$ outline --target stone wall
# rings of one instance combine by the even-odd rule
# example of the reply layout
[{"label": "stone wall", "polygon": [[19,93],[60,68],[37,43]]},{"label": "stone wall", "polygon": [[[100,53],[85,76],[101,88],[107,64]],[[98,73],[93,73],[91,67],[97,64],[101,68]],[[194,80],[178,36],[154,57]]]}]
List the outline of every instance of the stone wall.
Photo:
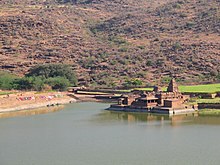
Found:
[{"label": "stone wall", "polygon": [[198,108],[201,109],[220,109],[220,103],[198,103]]},{"label": "stone wall", "polygon": [[200,97],[204,99],[209,99],[217,97],[220,97],[220,93],[219,95],[216,93],[201,93],[189,92],[185,92],[182,94],[187,95],[189,95],[191,97]]}]

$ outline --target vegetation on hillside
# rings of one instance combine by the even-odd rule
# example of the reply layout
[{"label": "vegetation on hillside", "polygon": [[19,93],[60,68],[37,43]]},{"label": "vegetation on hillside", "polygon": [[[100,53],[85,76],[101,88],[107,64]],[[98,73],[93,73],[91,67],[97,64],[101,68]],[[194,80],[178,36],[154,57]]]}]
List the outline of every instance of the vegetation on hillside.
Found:
[{"label": "vegetation on hillside", "polygon": [[38,65],[30,69],[28,73],[25,75],[28,77],[40,77],[44,79],[60,77],[62,77],[68,80],[72,85],[76,85],[77,83],[77,79],[74,72],[72,70],[68,65],[60,64],[48,64],[46,65]]},{"label": "vegetation on hillside", "polygon": [[133,0],[47,0],[44,1],[40,0],[2,0],[0,6],[0,50],[1,58],[0,65],[2,70],[6,70],[21,75],[25,75],[29,69],[39,64],[46,63],[50,63],[69,64],[76,73],[81,85],[112,86],[125,84],[127,80],[133,80],[137,79],[141,81],[143,85],[150,84],[166,83],[166,78],[173,75],[184,83],[215,82],[220,80],[220,34],[220,23],[219,10],[220,2],[216,0],[197,0],[193,1],[187,0],[141,0],[137,1]]},{"label": "vegetation on hillside", "polygon": [[12,89],[13,87],[13,83],[18,77],[10,73],[1,71],[0,74],[0,89],[7,90]]},{"label": "vegetation on hillside", "polygon": [[46,90],[50,90],[50,89],[63,91],[67,89],[67,87],[71,86],[75,86],[77,84],[77,80],[73,71],[67,65],[55,64],[50,64],[46,65],[39,65],[33,68],[31,68],[29,73],[24,77],[20,78],[16,76],[9,73],[3,72],[0,73],[0,89],[9,90],[13,89],[24,90],[34,90],[39,91]]}]

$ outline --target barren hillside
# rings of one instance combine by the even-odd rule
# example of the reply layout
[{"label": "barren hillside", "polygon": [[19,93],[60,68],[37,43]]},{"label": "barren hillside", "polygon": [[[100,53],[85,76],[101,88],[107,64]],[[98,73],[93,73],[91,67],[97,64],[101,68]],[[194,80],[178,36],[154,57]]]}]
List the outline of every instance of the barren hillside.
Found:
[{"label": "barren hillside", "polygon": [[128,78],[138,78],[147,83],[151,84],[160,81],[165,81],[170,75],[174,75],[180,80],[186,83],[216,81],[220,76],[220,0],[141,0],[137,1],[133,0],[101,0],[79,1],[75,4],[71,3],[59,3],[54,0],[40,0],[36,1],[30,0],[2,0],[0,3],[0,55],[1,59],[0,64],[2,70],[9,70],[19,75],[25,74],[31,66],[41,63],[69,63],[77,73],[81,84],[108,85],[112,85],[112,83],[121,83]]}]

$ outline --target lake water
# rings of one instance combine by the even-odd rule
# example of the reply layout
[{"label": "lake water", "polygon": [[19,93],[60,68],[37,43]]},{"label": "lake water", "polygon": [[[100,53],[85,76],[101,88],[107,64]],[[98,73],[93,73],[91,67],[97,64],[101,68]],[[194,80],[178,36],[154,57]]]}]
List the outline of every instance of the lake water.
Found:
[{"label": "lake water", "polygon": [[102,110],[110,105],[109,104],[97,103],[77,103],[66,106],[64,110],[57,112],[40,115],[26,116],[22,117],[4,118],[0,119],[0,165],[157,165],[161,164],[166,165],[220,165],[220,145],[219,141],[220,135],[220,117],[216,116],[176,116],[172,117],[157,115],[139,114],[114,113]]}]

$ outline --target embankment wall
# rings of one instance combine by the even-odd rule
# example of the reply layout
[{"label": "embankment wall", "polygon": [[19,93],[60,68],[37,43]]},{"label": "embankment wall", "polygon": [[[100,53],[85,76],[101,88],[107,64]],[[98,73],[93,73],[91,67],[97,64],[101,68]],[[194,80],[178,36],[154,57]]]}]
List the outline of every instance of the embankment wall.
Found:
[{"label": "embankment wall", "polygon": [[220,109],[220,103],[198,103],[198,108],[201,109]]}]

